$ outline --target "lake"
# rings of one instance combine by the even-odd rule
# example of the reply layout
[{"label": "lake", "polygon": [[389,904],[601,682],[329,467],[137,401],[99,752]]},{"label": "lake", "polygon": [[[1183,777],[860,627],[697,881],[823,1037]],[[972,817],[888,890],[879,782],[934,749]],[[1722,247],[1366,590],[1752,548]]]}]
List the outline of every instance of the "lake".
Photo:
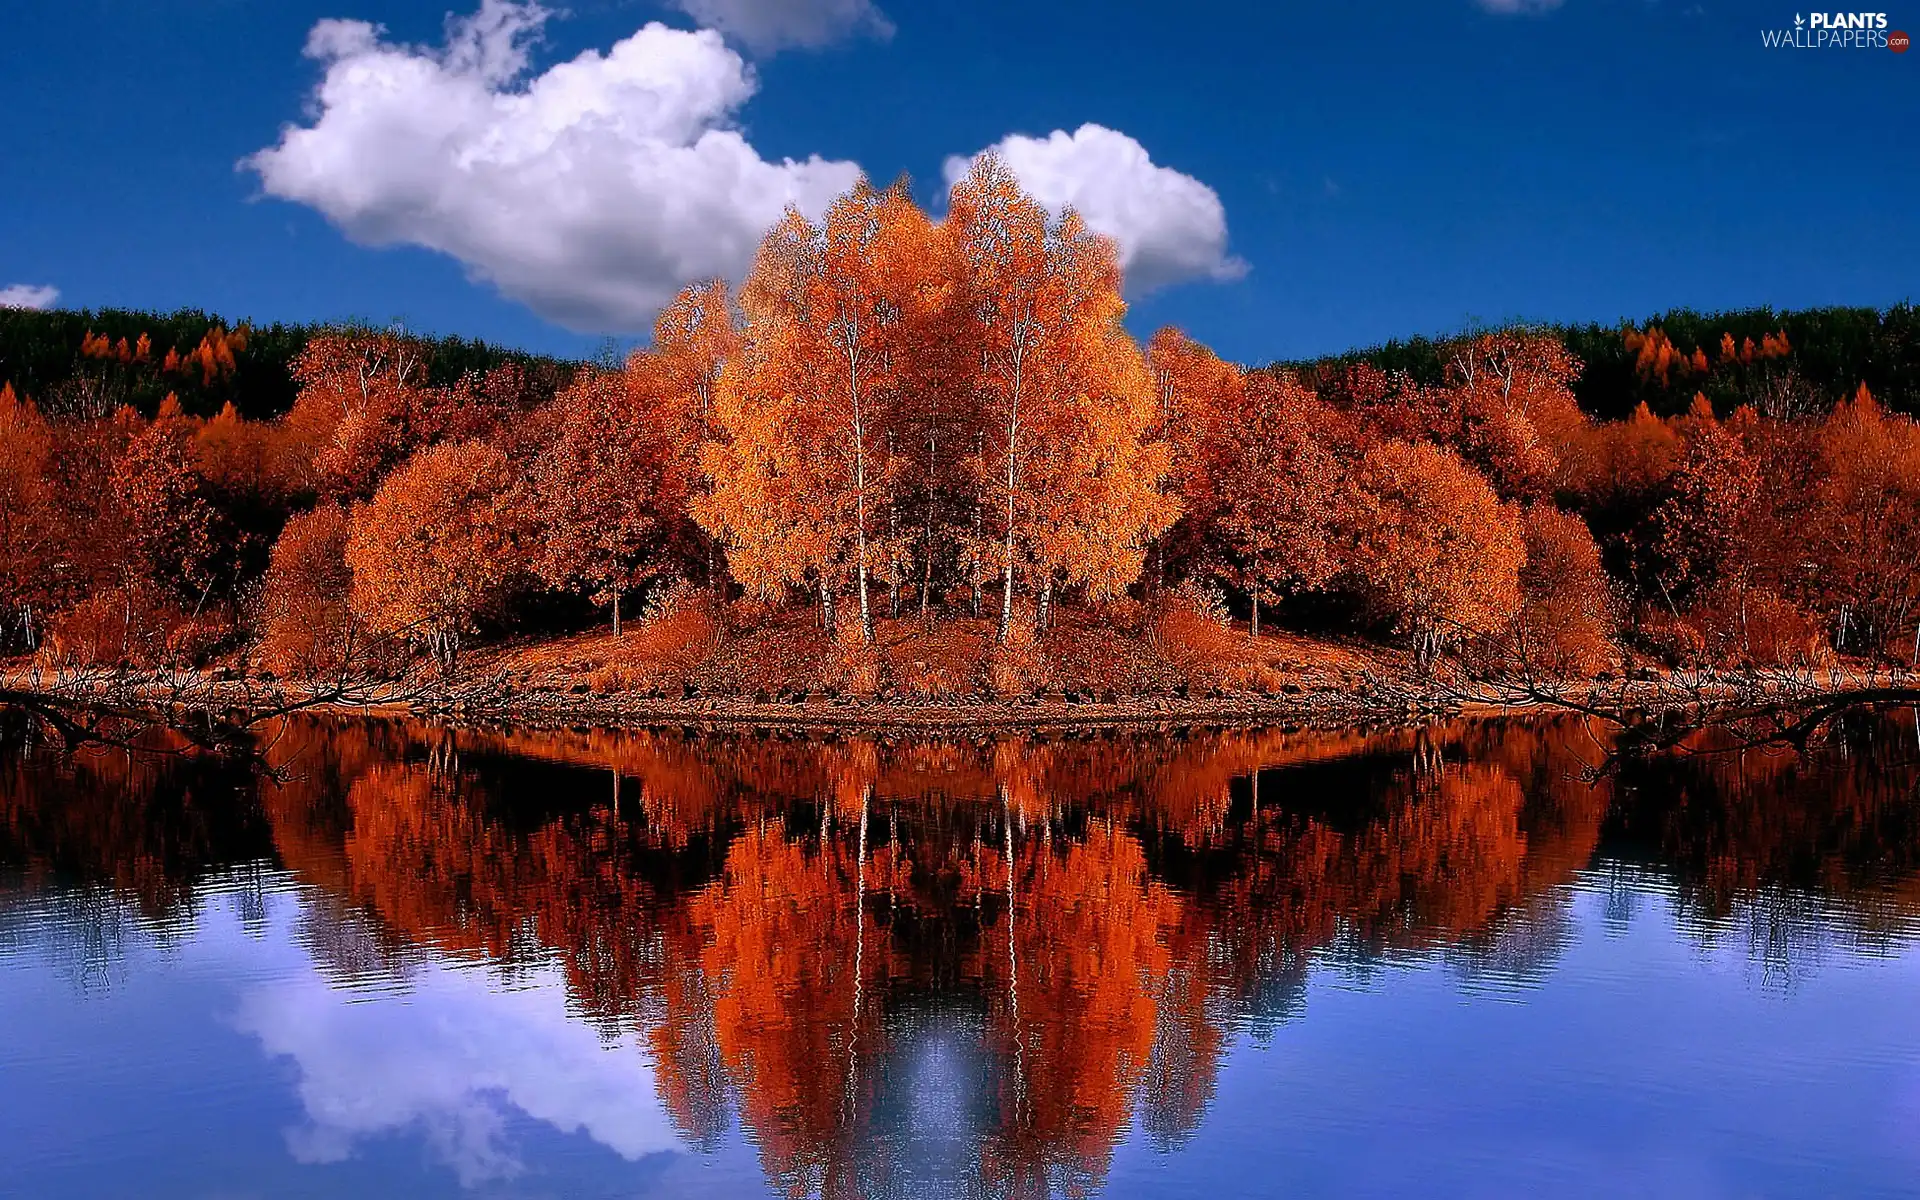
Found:
[{"label": "lake", "polygon": [[162,753],[59,755],[10,724],[0,765],[0,1144],[10,1147],[0,1193],[23,1196],[1114,1196],[1911,1195],[1920,1191],[1920,727],[1905,713],[1858,718],[1805,754],[1699,739],[1687,753],[1613,763],[1605,737],[1570,721],[1504,720],[1374,732],[1228,731],[931,741],[581,730],[452,729],[398,721],[299,719],[263,740],[271,773]]}]

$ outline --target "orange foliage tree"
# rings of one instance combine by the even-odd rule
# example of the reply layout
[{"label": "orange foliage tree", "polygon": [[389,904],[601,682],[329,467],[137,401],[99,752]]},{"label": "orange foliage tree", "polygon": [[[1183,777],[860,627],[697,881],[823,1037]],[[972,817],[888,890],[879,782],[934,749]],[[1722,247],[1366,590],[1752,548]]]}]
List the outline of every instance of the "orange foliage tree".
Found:
[{"label": "orange foliage tree", "polygon": [[1248,383],[1237,370],[1187,335],[1169,327],[1157,331],[1148,343],[1147,356],[1158,404],[1157,417],[1149,436],[1168,445],[1170,456],[1169,482],[1181,501],[1182,512],[1178,522],[1154,543],[1153,586],[1165,586],[1170,570],[1183,566],[1204,552],[1220,499],[1213,474],[1213,450],[1222,426],[1244,403]]},{"label": "orange foliage tree", "polygon": [[442,444],[422,451],[388,477],[370,502],[354,507],[345,557],[352,574],[350,604],[354,615],[376,636],[402,635],[424,646],[448,669],[455,665],[463,637],[476,631],[481,620],[496,611],[510,583],[523,566],[518,521],[506,500],[512,480],[508,459],[497,447],[481,441]]},{"label": "orange foliage tree", "polygon": [[337,503],[326,502],[290,518],[273,547],[261,591],[260,651],[262,662],[275,672],[300,676],[323,676],[346,668],[354,632],[350,605],[353,577],[345,556],[351,528],[348,511]]},{"label": "orange foliage tree", "polygon": [[170,396],[153,422],[124,417],[123,422],[132,431],[111,472],[113,514],[106,527],[117,539],[116,563],[125,585],[138,581],[164,586],[170,583],[201,605],[215,582],[214,561],[219,549],[215,539],[216,511],[206,498],[193,459],[193,425]]},{"label": "orange foliage tree", "polygon": [[1295,380],[1262,373],[1246,376],[1242,401],[1223,416],[1208,467],[1218,495],[1217,534],[1223,550],[1240,560],[1243,583],[1251,599],[1250,633],[1259,636],[1260,600],[1296,590],[1321,588],[1337,569],[1335,534],[1340,464],[1324,437],[1324,407]]},{"label": "orange foliage tree", "polygon": [[0,385],[0,620],[0,648],[12,649],[17,633],[20,646],[32,650],[37,640],[35,613],[44,611],[50,599],[55,535],[49,503],[47,471],[53,438],[47,421],[32,404],[19,398],[10,384]]},{"label": "orange foliage tree", "polygon": [[428,410],[434,405],[426,380],[429,353],[421,343],[396,333],[381,331],[351,331],[315,337],[306,344],[292,368],[301,390],[286,420],[292,443],[304,453],[308,485],[322,494],[347,499],[370,498],[385,475],[423,442]]},{"label": "orange foliage tree", "polygon": [[718,574],[717,552],[721,544],[694,523],[690,509],[693,489],[705,489],[707,481],[701,470],[701,448],[711,436],[714,404],[723,370],[739,356],[741,340],[725,281],[715,280],[683,288],[656,320],[652,351],[636,355],[628,362],[628,375],[645,372],[666,407],[680,420],[681,476],[687,481],[689,510],[684,516],[704,555],[705,575],[710,582]]},{"label": "orange foliage tree", "polygon": [[893,433],[916,314],[930,299],[926,268],[932,228],[900,185],[880,192],[863,183],[834,204],[819,227],[791,210],[765,241],[741,296],[747,322],[740,371],[725,373],[713,417],[723,436],[705,458],[714,491],[695,510],[706,529],[725,540],[736,578],[761,594],[814,579],[826,609],[846,582],[857,600],[862,640],[874,640],[869,586],[877,559],[878,519],[891,501],[898,470],[885,450]]},{"label": "orange foliage tree", "polygon": [[1462,340],[1448,364],[1446,385],[1432,394],[1431,437],[1455,450],[1486,475],[1505,498],[1537,498],[1546,494],[1556,480],[1566,449],[1585,422],[1570,389],[1582,366],[1555,337],[1521,330],[1507,330]]},{"label": "orange foliage tree", "polygon": [[1179,506],[1159,490],[1170,463],[1166,445],[1145,440],[1158,418],[1158,403],[1146,363],[1118,321],[1124,312],[1115,247],[1070,212],[1057,222],[1021,189],[1009,170],[990,154],[978,159],[952,192],[947,223],[965,273],[959,294],[967,344],[978,349],[978,368],[971,381],[980,414],[977,444],[970,461],[984,511],[1000,524],[993,537],[1002,582],[998,640],[1008,642],[1016,577],[1024,573],[1044,603],[1057,579],[1111,595],[1138,576],[1146,544],[1171,525]]},{"label": "orange foliage tree", "polygon": [[1815,522],[1805,548],[1819,561],[1817,602],[1831,613],[1836,646],[1878,654],[1911,623],[1916,629],[1911,661],[1920,661],[1920,427],[1911,418],[1886,413],[1863,383],[1855,397],[1837,406],[1816,435],[1819,460]]},{"label": "orange foliage tree", "polygon": [[1610,584],[1592,535],[1583,519],[1543,504],[1529,507],[1524,514],[1525,559],[1519,578],[1523,602],[1514,622],[1514,643],[1523,667],[1547,679],[1591,676],[1607,665],[1612,652],[1615,621]]},{"label": "orange foliage tree", "polygon": [[1486,480],[1455,454],[1438,446],[1388,442],[1369,448],[1358,465],[1352,501],[1350,567],[1376,612],[1399,630],[1412,635],[1423,663],[1432,660],[1447,643],[1464,635],[1492,633],[1503,628],[1520,608],[1519,570],[1526,556],[1516,511],[1499,500]]},{"label": "orange foliage tree", "polygon": [[506,505],[519,511],[537,533],[531,540],[530,568],[554,589],[578,588],[612,609],[614,635],[621,634],[621,598],[648,578],[672,570],[672,539],[684,519],[688,480],[681,451],[683,430],[676,414],[644,387],[644,372],[584,374],[552,403],[547,414],[553,430]]}]

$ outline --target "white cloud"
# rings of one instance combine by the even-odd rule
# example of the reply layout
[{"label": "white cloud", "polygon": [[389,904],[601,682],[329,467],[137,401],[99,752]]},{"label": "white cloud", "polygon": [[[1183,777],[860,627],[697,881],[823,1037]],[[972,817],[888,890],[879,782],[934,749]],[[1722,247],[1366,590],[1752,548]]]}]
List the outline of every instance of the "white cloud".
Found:
[{"label": "white cloud", "polygon": [[672,4],[706,27],[721,31],[760,55],[789,47],[816,48],[853,35],[868,35],[884,40],[891,37],[896,27],[871,0],[671,0]]},{"label": "white cloud", "polygon": [[315,974],[284,979],[242,995],[235,1021],[239,1029],[257,1038],[268,1055],[292,1060],[305,1121],[286,1133],[295,1160],[308,1163],[344,1161],[368,1140],[399,1134],[420,1134],[467,1186],[514,1176],[522,1167],[511,1131],[515,1112],[564,1132],[581,1132],[629,1161],[681,1147],[639,1040],[628,1034],[609,1046],[591,1026],[570,1015],[564,982],[557,968],[542,967],[512,988],[502,988],[482,972],[433,964],[417,973],[407,1003],[348,1003]]},{"label": "white cloud", "polygon": [[1538,13],[1560,8],[1564,0],[1475,0],[1476,4],[1485,11],[1504,15]]},{"label": "white cloud", "polygon": [[[1113,237],[1118,244],[1129,292],[1136,295],[1172,283],[1196,279],[1229,280],[1244,276],[1248,264],[1228,254],[1225,210],[1215,190],[1193,177],[1153,163],[1144,146],[1124,133],[1089,122],[1070,135],[1059,130],[1042,139],[1013,134],[991,147],[1031,195],[1054,211],[1073,206],[1093,230]],[[946,161],[945,172],[949,185],[965,174],[973,156],[953,156]]]},{"label": "white cloud", "polygon": [[15,308],[39,310],[52,307],[57,301],[60,294],[58,289],[51,286],[20,284],[12,284],[0,288],[0,308]]},{"label": "white cloud", "polygon": [[789,203],[815,217],[860,174],[854,163],[821,159],[765,161],[733,125],[733,116],[758,88],[751,68],[710,29],[690,33],[651,23],[604,54],[593,49],[530,78],[527,51],[551,13],[531,0],[483,0],[479,13],[450,22],[445,46],[434,49],[384,42],[381,28],[360,21],[324,20],[313,27],[305,52],[325,65],[307,126],[287,126],[276,145],[244,159],[268,194],[316,208],[353,240],[370,245],[412,244],[452,255],[473,274],[546,317],[575,329],[628,332],[642,330],[682,283],[714,276],[739,277],[763,234]]}]

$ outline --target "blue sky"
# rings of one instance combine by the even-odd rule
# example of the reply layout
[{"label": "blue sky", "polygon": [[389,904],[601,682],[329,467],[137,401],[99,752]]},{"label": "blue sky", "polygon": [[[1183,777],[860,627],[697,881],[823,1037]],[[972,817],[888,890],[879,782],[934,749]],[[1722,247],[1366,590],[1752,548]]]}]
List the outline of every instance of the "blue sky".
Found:
[{"label": "blue sky", "polygon": [[[885,0],[579,0],[543,19],[529,6],[487,0],[489,23],[448,33],[482,9],[375,0],[24,0],[1,7],[0,284],[57,288],[63,306],[200,307],[261,321],[359,317],[569,354],[590,353],[606,333],[633,332],[677,272],[736,270],[759,218],[788,199],[815,206],[857,168],[884,182],[904,172],[936,207],[949,159],[1000,144],[1046,200],[1069,196],[1106,213],[1133,257],[1134,327],[1177,323],[1231,358],[1255,363],[1515,317],[1607,321],[1678,306],[1889,304],[1914,294],[1920,55],[1870,50],[1766,50],[1760,30],[1793,24],[1790,7],[1705,0],[1431,0],[1366,5],[1039,3],[917,4]],[[614,48],[654,21],[715,36],[651,36]],[[600,55],[569,75],[547,73],[589,51]],[[1918,11],[1889,14],[1893,29],[1920,26]]]}]

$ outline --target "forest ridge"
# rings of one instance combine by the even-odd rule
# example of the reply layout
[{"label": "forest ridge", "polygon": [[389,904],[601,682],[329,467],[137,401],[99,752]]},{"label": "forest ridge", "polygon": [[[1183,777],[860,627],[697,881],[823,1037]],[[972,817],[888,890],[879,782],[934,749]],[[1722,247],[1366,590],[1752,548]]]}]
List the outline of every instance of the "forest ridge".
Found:
[{"label": "forest ridge", "polygon": [[[1920,640],[1920,431],[1874,396],[1875,383],[1910,409],[1915,361],[1912,310],[1786,315],[1771,329],[1680,319],[1607,331],[1512,327],[1318,362],[1242,370],[1173,329],[1140,344],[1126,331],[1115,245],[1036,203],[990,155],[953,187],[945,217],[935,221],[901,188],[855,187],[815,223],[793,212],[767,235],[737,296],[719,281],[690,285],[659,318],[652,347],[620,363],[580,367],[389,331],[86,331],[71,363],[0,330],[0,597],[7,653],[60,662],[203,665],[236,660],[287,676],[334,672],[374,645],[384,671],[417,654],[452,670],[475,639],[572,634],[604,610],[627,669],[597,681],[602,690],[652,689],[722,643],[780,627],[797,678],[831,689],[1013,695],[1063,679],[1061,636],[1131,638],[1177,673],[1263,690],[1281,681],[1249,644],[1276,620],[1297,633],[1402,645],[1420,668],[1453,654],[1481,669],[1580,679],[1609,669],[1625,646],[1676,664],[1819,663],[1840,655],[1909,660]],[[930,683],[879,652],[886,622],[928,642],[912,670],[930,676],[944,630],[979,634],[979,660]],[[236,406],[234,385],[262,336],[289,348],[291,403]],[[1596,374],[1634,407],[1594,402]]]}]

